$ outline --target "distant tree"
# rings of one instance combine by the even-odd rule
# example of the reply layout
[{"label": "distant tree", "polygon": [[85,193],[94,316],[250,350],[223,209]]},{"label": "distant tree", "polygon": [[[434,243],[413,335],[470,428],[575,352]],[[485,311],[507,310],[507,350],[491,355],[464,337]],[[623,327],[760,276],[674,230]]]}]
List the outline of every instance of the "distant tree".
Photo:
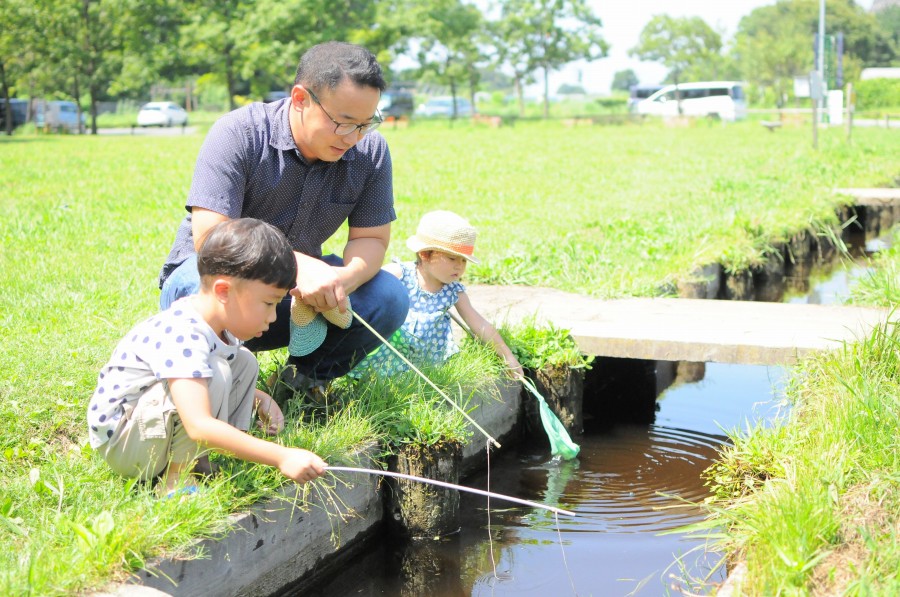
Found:
[{"label": "distant tree", "polygon": [[557,90],[557,95],[583,95],[586,93],[584,87],[580,85],[574,84],[565,83],[561,84]]},{"label": "distant tree", "polygon": [[895,57],[900,56],[900,4],[893,6],[889,6],[879,11],[875,14],[877,22],[882,30],[892,43]]},{"label": "distant tree", "polygon": [[523,81],[539,69],[543,71],[544,104],[544,119],[549,117],[549,73],[577,59],[593,60],[606,56],[608,45],[601,35],[602,22],[593,12],[585,0],[500,0],[501,15],[498,30],[506,46],[504,54],[508,64],[513,69],[520,95],[520,113],[523,109],[522,88]]},{"label": "distant tree", "polygon": [[477,7],[458,0],[409,0],[405,5],[401,18],[407,22],[407,30],[418,43],[417,59],[423,74],[430,74],[431,78],[448,86],[454,99],[452,117],[457,118],[456,98],[460,94],[460,85],[467,85],[473,107],[475,90],[478,82],[478,65],[487,58],[480,50],[479,45],[485,29],[482,14]]},{"label": "distant tree", "polygon": [[[630,55],[643,60],[660,62],[670,69],[669,76],[676,85],[683,80],[683,76],[687,71],[700,72],[707,71],[712,67],[712,76],[701,76],[701,78],[714,78],[715,66],[721,59],[720,54],[722,47],[721,36],[699,17],[691,17],[677,18],[666,15],[655,15],[641,31],[638,44],[629,51]],[[682,110],[680,95],[676,92],[679,114]]]},{"label": "distant tree", "polygon": [[[742,77],[763,93],[767,90],[778,98],[786,97],[792,93],[794,76],[807,74],[816,67],[814,60],[814,38],[818,30],[819,0],[784,0],[773,5],[759,7],[740,20],[736,36],[734,58]],[[826,35],[835,35],[840,32],[844,35],[844,64],[845,80],[854,80],[863,66],[889,66],[897,57],[894,47],[875,17],[850,0],[826,0]]]},{"label": "distant tree", "polygon": [[3,111],[6,115],[4,132],[8,135],[12,135],[13,122],[10,99],[18,80],[26,75],[31,66],[31,59],[35,55],[30,49],[34,32],[28,26],[31,20],[31,3],[25,0],[4,0],[0,5],[0,20],[3,24],[4,30],[0,38],[0,100],[4,104]]},{"label": "distant tree", "polygon": [[639,84],[639,79],[632,69],[628,69],[617,71],[614,75],[611,87],[611,91],[629,91],[631,87]]}]

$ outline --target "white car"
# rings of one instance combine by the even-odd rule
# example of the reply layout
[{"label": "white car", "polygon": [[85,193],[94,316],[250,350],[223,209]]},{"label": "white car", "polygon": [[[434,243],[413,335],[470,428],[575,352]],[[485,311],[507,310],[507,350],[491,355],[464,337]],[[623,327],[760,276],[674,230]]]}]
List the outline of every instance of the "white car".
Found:
[{"label": "white car", "polygon": [[186,111],[178,105],[172,102],[150,102],[141,107],[137,117],[137,124],[142,127],[153,126],[179,126],[186,125],[188,120],[188,115]]},{"label": "white car", "polygon": [[699,117],[716,116],[725,121],[743,120],[747,114],[747,104],[742,82],[733,81],[715,81],[685,83],[677,85],[667,85],[635,105],[635,111],[639,114],[672,117],[680,115]]}]

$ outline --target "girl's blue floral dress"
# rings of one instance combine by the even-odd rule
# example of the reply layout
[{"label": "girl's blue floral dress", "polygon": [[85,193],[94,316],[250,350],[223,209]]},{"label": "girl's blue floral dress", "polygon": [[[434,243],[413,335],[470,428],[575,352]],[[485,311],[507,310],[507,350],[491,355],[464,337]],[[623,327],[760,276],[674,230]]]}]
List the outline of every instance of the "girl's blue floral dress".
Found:
[{"label": "girl's blue floral dress", "polygon": [[[465,291],[464,285],[456,281],[445,285],[435,294],[420,288],[415,263],[399,263],[402,270],[401,281],[407,289],[410,301],[410,307],[404,324],[390,339],[390,343],[414,364],[442,362],[460,350],[453,339],[450,316],[447,311],[457,302],[459,293]],[[368,371],[374,372],[380,375],[392,375],[410,369],[394,352],[384,346],[380,346],[366,357],[351,371],[350,376],[358,378]]]}]

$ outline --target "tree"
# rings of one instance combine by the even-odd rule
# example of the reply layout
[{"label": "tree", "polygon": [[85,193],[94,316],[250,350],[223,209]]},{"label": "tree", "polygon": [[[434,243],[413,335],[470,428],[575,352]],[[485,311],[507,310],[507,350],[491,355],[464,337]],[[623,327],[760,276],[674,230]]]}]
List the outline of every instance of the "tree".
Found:
[{"label": "tree", "polygon": [[639,84],[639,79],[631,68],[625,70],[617,71],[614,76],[611,86],[611,91],[629,91],[631,87]]},{"label": "tree", "polygon": [[417,58],[422,73],[431,73],[435,79],[448,86],[453,100],[452,119],[457,117],[457,99],[460,84],[467,84],[471,103],[475,105],[474,95],[478,81],[479,65],[487,59],[480,47],[484,34],[483,16],[478,8],[458,0],[431,0],[427,2],[410,1],[404,5],[404,15],[407,30],[411,32],[418,45]]},{"label": "tree", "polygon": [[28,27],[31,15],[31,4],[25,0],[6,0],[0,4],[0,20],[5,28],[0,38],[0,95],[0,101],[4,102],[3,111],[5,115],[5,128],[4,132],[8,135],[12,135],[13,121],[11,103],[12,89],[16,87],[16,82],[27,73],[31,66],[31,59],[35,55],[27,50],[33,45],[32,40],[35,32]]},{"label": "tree", "polygon": [[[641,31],[638,43],[628,54],[643,60],[660,62],[670,69],[669,76],[677,86],[685,74],[702,79],[717,79],[715,66],[721,62],[722,39],[701,17],[691,17],[677,18],[666,15],[655,15]],[[676,91],[679,114],[682,110],[680,94]],[[709,77],[698,74],[711,71]]]},{"label": "tree", "polygon": [[557,95],[584,95],[586,92],[582,85],[576,84],[562,83],[557,90]]},{"label": "tree", "polygon": [[[752,83],[762,92],[769,89],[779,100],[792,92],[794,76],[806,74],[815,69],[813,45],[818,28],[819,0],[782,0],[775,4],[755,9],[740,21],[736,37],[734,57],[744,79]],[[841,31],[844,37],[844,68],[847,80],[855,77],[863,66],[888,66],[897,56],[891,40],[880,27],[877,19],[850,0],[827,0],[826,5],[826,35],[834,35]]]},{"label": "tree", "polygon": [[504,57],[514,72],[520,95],[520,113],[523,109],[521,90],[524,79],[540,68],[543,72],[544,118],[549,118],[549,73],[577,59],[593,60],[606,56],[608,45],[600,33],[602,22],[592,11],[585,0],[501,0],[501,17],[497,30],[506,46]]}]

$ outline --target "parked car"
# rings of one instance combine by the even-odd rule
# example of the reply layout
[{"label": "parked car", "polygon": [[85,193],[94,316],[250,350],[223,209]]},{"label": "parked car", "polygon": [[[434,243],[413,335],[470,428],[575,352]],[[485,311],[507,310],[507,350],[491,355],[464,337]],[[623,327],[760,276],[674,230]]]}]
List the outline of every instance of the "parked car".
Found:
[{"label": "parked car", "polygon": [[35,105],[35,124],[38,129],[47,127],[53,130],[64,130],[68,132],[79,132],[83,130],[86,122],[85,112],[81,112],[80,121],[78,107],[73,101],[38,101]]},{"label": "parked car", "polygon": [[[27,110],[27,100],[12,98],[9,101],[10,106],[12,130],[26,122]],[[0,97],[0,133],[6,130],[6,101]]]},{"label": "parked car", "polygon": [[141,107],[137,117],[137,124],[142,127],[153,126],[179,126],[186,125],[188,121],[188,115],[186,111],[178,105],[172,102],[150,102]]},{"label": "parked car", "polygon": [[628,108],[629,112],[635,112],[638,103],[642,100],[646,99],[659,90],[664,86],[658,85],[635,85],[630,87],[629,92]]},{"label": "parked car", "polygon": [[679,116],[679,99],[680,100],[680,114],[686,116],[716,116],[726,121],[733,121],[745,118],[747,113],[746,97],[741,83],[733,81],[716,81],[712,82],[698,82],[675,85],[668,85],[636,104],[636,113],[641,114],[664,116]]},{"label": "parked car", "polygon": [[396,118],[407,117],[413,114],[415,108],[413,95],[411,92],[403,90],[389,90],[383,92],[378,105],[378,110],[384,118]]},{"label": "parked car", "polygon": [[[429,99],[418,107],[415,112],[416,116],[431,117],[450,117],[454,116],[453,105],[454,98],[447,96],[442,96]],[[456,117],[468,117],[472,115],[474,111],[471,103],[467,98],[456,97]]]}]

